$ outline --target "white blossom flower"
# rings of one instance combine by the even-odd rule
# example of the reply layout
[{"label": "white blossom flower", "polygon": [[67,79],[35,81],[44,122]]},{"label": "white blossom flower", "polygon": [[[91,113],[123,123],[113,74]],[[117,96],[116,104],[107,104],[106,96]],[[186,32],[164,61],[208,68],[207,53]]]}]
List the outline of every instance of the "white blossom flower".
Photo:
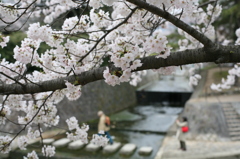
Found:
[{"label": "white blossom flower", "polygon": [[211,84],[210,88],[213,90],[220,91],[222,91],[221,86],[220,84],[213,84],[215,83]]},{"label": "white blossom flower", "polygon": [[11,151],[11,147],[10,142],[12,139],[11,137],[7,136],[0,136],[0,152],[5,154],[10,152]]},{"label": "white blossom flower", "polygon": [[8,42],[9,42],[9,36],[7,36],[5,37],[0,34],[0,45],[2,48],[6,47]]},{"label": "white blossom flower", "polygon": [[109,140],[106,136],[95,134],[94,134],[92,138],[91,142],[99,146],[106,146],[107,145]]},{"label": "white blossom flower", "polygon": [[42,152],[44,156],[49,157],[53,157],[55,154],[55,147],[53,146],[47,145],[49,146],[44,145],[42,148]]},{"label": "white blossom flower", "polygon": [[27,154],[27,157],[24,156],[23,158],[26,159],[39,159],[39,157],[38,157],[36,152],[35,151],[31,151],[33,152]]},{"label": "white blossom flower", "polygon": [[66,121],[68,125],[69,129],[70,130],[77,129],[75,128],[79,127],[78,120],[77,121],[76,117],[72,117],[66,120]]},{"label": "white blossom flower", "polygon": [[22,150],[26,150],[26,146],[28,145],[28,141],[29,141],[27,137],[25,136],[20,136],[18,139],[18,147]]}]

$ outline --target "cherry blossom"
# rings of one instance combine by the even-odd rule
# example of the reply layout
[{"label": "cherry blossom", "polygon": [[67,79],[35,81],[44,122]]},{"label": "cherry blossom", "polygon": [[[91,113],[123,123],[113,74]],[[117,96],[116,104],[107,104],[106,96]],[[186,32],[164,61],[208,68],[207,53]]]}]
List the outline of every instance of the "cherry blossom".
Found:
[{"label": "cherry blossom", "polygon": [[25,136],[20,136],[18,139],[18,147],[22,150],[26,150],[26,146],[28,145],[28,141],[29,141],[27,137]]},{"label": "cherry blossom", "polygon": [[9,42],[9,38],[11,37],[7,36],[2,36],[0,33],[0,45],[2,48],[6,47],[8,42]]},{"label": "cherry blossom", "polygon": [[10,152],[11,150],[10,141],[13,139],[11,137],[7,136],[0,136],[0,152],[5,154]]},{"label": "cherry blossom", "polygon": [[42,152],[44,156],[49,157],[53,157],[55,154],[55,147],[53,146],[47,145],[49,146],[44,145],[42,149]]},{"label": "cherry blossom", "polygon": [[66,120],[66,121],[68,125],[70,131],[71,130],[75,129],[79,126],[78,123],[78,119],[77,121],[76,117],[72,117]]},{"label": "cherry blossom", "polygon": [[91,141],[92,143],[97,145],[102,146],[102,147],[107,145],[109,140],[106,136],[95,134],[94,134]]},{"label": "cherry blossom", "polygon": [[39,159],[39,157],[38,157],[36,152],[34,151],[33,150],[30,154],[29,152],[26,158],[24,155],[24,159]]}]

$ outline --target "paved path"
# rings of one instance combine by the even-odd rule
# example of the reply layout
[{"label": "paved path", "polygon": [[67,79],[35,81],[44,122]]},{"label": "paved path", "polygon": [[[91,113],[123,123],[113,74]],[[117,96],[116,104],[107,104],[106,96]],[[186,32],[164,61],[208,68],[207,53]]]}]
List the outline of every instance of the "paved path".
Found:
[{"label": "paved path", "polygon": [[[163,143],[156,156],[155,159],[240,159],[240,141],[223,141],[191,140],[187,140],[186,143],[187,147],[187,151],[183,151],[179,149],[180,146],[178,141],[173,133],[169,133],[164,139]],[[236,102],[240,102],[240,94],[217,95],[209,96],[204,97],[204,93],[206,89],[209,89],[209,85],[213,82],[211,76],[210,78],[208,73],[208,76],[205,77],[206,81],[202,82],[195,91],[194,97],[187,102],[196,103],[204,102],[209,103],[223,103]],[[213,71],[217,71],[214,69],[209,73],[213,74]],[[205,92],[209,93],[211,91],[209,90]]]},{"label": "paved path", "polygon": [[[192,140],[188,140],[186,143],[187,147],[187,151],[183,151],[179,149],[179,142],[173,134],[171,132],[171,135],[167,135],[164,140],[161,147],[158,152],[155,158],[156,159],[240,159],[240,141],[222,141]],[[195,98],[188,101],[191,102],[197,102],[218,103],[228,103],[228,101],[235,102],[240,102],[240,95],[238,94],[236,95],[231,95],[215,96],[203,98]],[[206,137],[207,139],[207,134]]]},{"label": "paved path", "polygon": [[236,142],[230,141],[215,142],[201,141],[187,141],[186,143],[187,147],[187,151],[183,151],[179,149],[179,142],[176,138],[175,136],[168,136],[163,140],[163,145],[160,149],[155,158],[156,159],[225,159],[234,158],[238,159],[237,158],[232,156],[240,156],[240,141],[234,141]]}]

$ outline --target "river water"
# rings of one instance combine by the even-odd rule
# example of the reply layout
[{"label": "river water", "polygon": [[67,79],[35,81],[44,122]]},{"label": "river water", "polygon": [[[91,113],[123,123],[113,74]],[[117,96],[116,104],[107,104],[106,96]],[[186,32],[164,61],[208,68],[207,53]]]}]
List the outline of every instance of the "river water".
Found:
[{"label": "river water", "polygon": [[[110,116],[111,118],[112,126],[115,126],[115,130],[114,128],[110,130],[110,134],[114,137],[114,142],[121,142],[122,144],[131,143],[136,144],[137,148],[135,152],[130,156],[122,156],[117,152],[113,154],[109,155],[103,154],[101,150],[97,152],[93,153],[86,152],[84,149],[76,151],[63,152],[67,149],[60,149],[57,153],[60,159],[60,156],[65,156],[65,158],[69,157],[69,159],[113,159],[154,159],[155,156],[161,145],[162,141],[164,137],[164,132],[166,133],[168,129],[175,121],[178,116],[178,114],[182,111],[182,107],[171,106],[153,105],[140,105],[125,110]],[[153,151],[150,156],[140,156],[137,151],[144,146],[149,146],[153,148]]]},{"label": "river water", "polygon": [[[127,109],[115,114],[111,115],[111,120],[112,124],[115,128],[111,129],[110,133],[114,138],[114,142],[121,142],[122,144],[131,143],[136,144],[137,148],[135,152],[130,156],[122,156],[117,152],[113,154],[109,155],[103,154],[101,150],[93,153],[84,151],[84,148],[79,150],[70,150],[65,147],[56,149],[56,156],[52,159],[154,159],[155,156],[160,147],[165,134],[169,128],[175,121],[178,116],[178,114],[182,111],[182,107],[157,105],[140,105]],[[144,146],[149,146],[153,148],[153,152],[148,156],[140,156],[137,151]],[[21,156],[26,156],[27,152],[20,151],[22,152],[12,153],[8,159],[19,159],[23,157]],[[41,154],[41,149],[37,150],[36,147],[29,146],[30,150],[32,148],[40,154]],[[94,132],[97,130],[90,130]]]},{"label": "river water", "polygon": [[[164,134],[175,121],[178,116],[178,114],[182,111],[182,107],[176,107],[156,105],[140,105],[142,106],[137,106],[113,115],[111,118],[116,122],[116,126],[117,130],[111,130],[111,134],[115,136],[116,140],[125,143],[132,143],[136,144],[138,148],[132,156],[128,157],[130,159],[153,159],[160,147],[163,139],[164,138]],[[149,146],[153,148],[153,153],[149,156],[140,156],[138,153],[138,149],[143,146]],[[124,158],[117,153],[111,158],[115,159],[119,159]]]}]

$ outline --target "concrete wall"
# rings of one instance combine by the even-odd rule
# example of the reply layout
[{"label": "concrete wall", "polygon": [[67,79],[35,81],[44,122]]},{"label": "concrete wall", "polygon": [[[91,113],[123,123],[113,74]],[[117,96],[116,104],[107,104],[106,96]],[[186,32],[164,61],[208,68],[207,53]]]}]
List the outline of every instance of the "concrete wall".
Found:
[{"label": "concrete wall", "polygon": [[221,105],[215,103],[197,102],[199,103],[193,102],[187,102],[185,106],[182,116],[186,116],[187,117],[189,121],[189,125],[192,139],[200,139],[201,136],[208,134],[210,134],[218,138],[219,139],[225,139],[229,137],[228,133],[228,129],[224,114],[223,113]]}]

